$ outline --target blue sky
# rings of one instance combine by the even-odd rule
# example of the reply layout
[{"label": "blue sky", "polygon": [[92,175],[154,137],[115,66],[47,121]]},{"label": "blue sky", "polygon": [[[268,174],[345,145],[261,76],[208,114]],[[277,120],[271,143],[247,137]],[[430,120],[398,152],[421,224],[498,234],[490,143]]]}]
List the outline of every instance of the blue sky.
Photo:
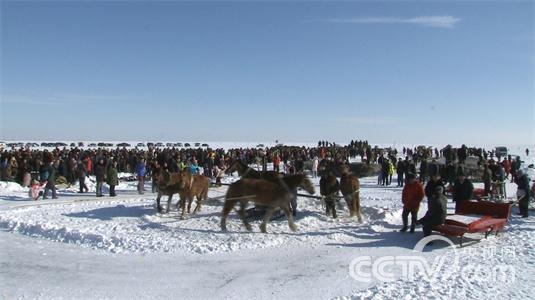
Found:
[{"label": "blue sky", "polygon": [[1,67],[0,138],[4,140],[123,140],[288,141],[314,141],[325,139],[346,142],[354,137],[372,141],[404,143],[535,144],[534,39],[534,3],[530,1],[388,2],[207,2],[29,2],[1,2]]}]

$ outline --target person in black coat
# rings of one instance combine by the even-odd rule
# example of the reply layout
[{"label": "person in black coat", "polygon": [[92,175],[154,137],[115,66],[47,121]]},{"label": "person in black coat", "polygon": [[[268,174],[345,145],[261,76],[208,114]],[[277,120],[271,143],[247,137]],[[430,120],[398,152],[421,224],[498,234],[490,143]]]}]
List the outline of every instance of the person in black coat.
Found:
[{"label": "person in black coat", "polygon": [[96,167],[95,168],[95,174],[97,183],[96,188],[96,195],[97,197],[101,197],[103,196],[102,192],[102,188],[104,181],[105,183],[106,170],[104,162],[104,159],[100,158],[98,162]]},{"label": "person in black coat", "polygon": [[531,190],[530,189],[530,180],[528,176],[522,170],[518,170],[516,174],[515,183],[518,185],[517,194],[519,206],[519,214],[524,218],[528,218],[528,213],[530,194]]},{"label": "person in black coat", "polygon": [[54,165],[53,161],[49,161],[47,165],[45,166],[44,170],[48,175],[47,179],[47,183],[46,183],[43,195],[43,199],[47,199],[47,195],[49,190],[53,191],[52,192],[52,199],[57,199],[56,186],[55,187],[56,175],[57,171]]},{"label": "person in black coat", "polygon": [[427,182],[426,186],[425,187],[425,194],[428,199],[430,199],[434,193],[437,187],[440,186],[443,188],[443,192],[445,190],[445,186],[443,182],[439,173],[438,172],[431,175],[431,180]]},{"label": "person in black coat", "polygon": [[88,172],[87,169],[86,164],[87,160],[85,159],[78,163],[76,173],[77,171],[77,176],[79,180],[79,193],[81,193],[88,192],[89,190],[85,182],[86,177]]},{"label": "person in black coat", "polygon": [[430,235],[434,226],[444,224],[446,218],[447,212],[447,199],[444,195],[444,190],[443,186],[437,186],[434,190],[432,194],[428,199],[428,209],[424,217],[417,221],[419,225],[420,223],[423,227],[424,236]]},{"label": "person in black coat", "polygon": [[464,173],[461,169],[458,174],[458,178],[454,181],[453,188],[453,200],[455,203],[455,207],[456,213],[459,206],[462,202],[471,200],[472,199],[474,187],[472,181],[466,178]]},{"label": "person in black coat", "polygon": [[397,173],[397,186],[399,187],[403,187],[404,183],[404,175],[407,171],[407,166],[406,161],[403,161],[402,158],[399,158],[396,169]]}]

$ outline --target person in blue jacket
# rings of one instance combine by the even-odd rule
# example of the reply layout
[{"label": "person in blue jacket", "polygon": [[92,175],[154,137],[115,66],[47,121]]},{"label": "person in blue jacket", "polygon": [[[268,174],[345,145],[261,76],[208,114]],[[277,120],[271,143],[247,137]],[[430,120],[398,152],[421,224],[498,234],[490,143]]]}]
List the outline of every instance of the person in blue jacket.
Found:
[{"label": "person in blue jacket", "polygon": [[137,190],[139,194],[143,194],[145,190],[144,187],[144,177],[146,173],[145,161],[146,160],[142,158],[138,163],[136,167],[136,173],[138,181]]}]

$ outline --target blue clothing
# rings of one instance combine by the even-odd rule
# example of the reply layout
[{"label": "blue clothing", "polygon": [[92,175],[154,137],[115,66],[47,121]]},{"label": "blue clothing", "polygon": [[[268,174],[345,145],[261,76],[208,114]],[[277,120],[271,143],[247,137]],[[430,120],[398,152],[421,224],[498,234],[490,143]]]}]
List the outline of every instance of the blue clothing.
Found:
[{"label": "blue clothing", "polygon": [[141,163],[139,163],[136,168],[136,174],[139,176],[145,176],[146,170],[145,165]]},{"label": "blue clothing", "polygon": [[190,165],[189,170],[192,175],[196,175],[199,174],[199,167],[196,165]]}]

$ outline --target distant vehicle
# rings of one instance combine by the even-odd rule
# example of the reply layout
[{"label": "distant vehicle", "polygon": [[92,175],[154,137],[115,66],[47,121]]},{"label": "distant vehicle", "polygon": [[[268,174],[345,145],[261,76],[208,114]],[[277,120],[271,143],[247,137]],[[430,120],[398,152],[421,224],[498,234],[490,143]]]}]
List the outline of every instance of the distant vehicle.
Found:
[{"label": "distant vehicle", "polygon": [[131,145],[127,143],[126,143],[122,142],[124,143],[119,143],[115,146],[120,147],[130,147]]},{"label": "distant vehicle", "polygon": [[195,143],[194,146],[196,147],[198,147],[202,144],[200,143]]},{"label": "distant vehicle", "polygon": [[166,147],[174,147],[174,144],[172,143],[166,143]]},{"label": "distant vehicle", "polygon": [[154,147],[154,143],[150,142],[148,142],[147,145],[147,147]]},{"label": "distant vehicle", "polygon": [[84,143],[82,142],[78,142],[78,147],[84,147]]},{"label": "distant vehicle", "polygon": [[183,147],[183,144],[179,142],[180,143],[175,143],[175,147]]},{"label": "distant vehicle", "polygon": [[97,144],[93,143],[91,143],[87,146],[90,147],[97,147]]},{"label": "distant vehicle", "polygon": [[67,144],[62,142],[56,142],[55,145],[57,147],[67,147]]},{"label": "distant vehicle", "polygon": [[76,147],[76,144],[74,143],[70,143],[70,147]]},{"label": "distant vehicle", "polygon": [[158,142],[158,144],[157,142],[155,146],[158,147],[164,147],[164,144],[160,142]]},{"label": "distant vehicle", "polygon": [[506,157],[508,153],[508,151],[507,147],[501,146],[495,148],[495,155],[501,157]]},{"label": "distant vehicle", "polygon": [[209,148],[208,147],[210,146],[206,143],[204,143],[200,146],[205,147]]},{"label": "distant vehicle", "polygon": [[105,145],[105,143],[101,142],[100,142],[96,145],[99,147],[104,147]]},{"label": "distant vehicle", "polygon": [[263,144],[259,144],[255,147],[258,148],[265,148],[265,145]]},{"label": "distant vehicle", "polygon": [[26,143],[25,147],[28,148],[35,147],[39,147],[39,144],[37,143],[27,142],[29,143]]},{"label": "distant vehicle", "polygon": [[9,148],[17,147],[18,144],[16,143],[8,143],[6,146]]},{"label": "distant vehicle", "polygon": [[135,146],[140,147],[145,147],[147,146],[143,143],[139,143]]},{"label": "distant vehicle", "polygon": [[184,146],[185,147],[189,147],[192,146],[188,143],[185,143]]}]

